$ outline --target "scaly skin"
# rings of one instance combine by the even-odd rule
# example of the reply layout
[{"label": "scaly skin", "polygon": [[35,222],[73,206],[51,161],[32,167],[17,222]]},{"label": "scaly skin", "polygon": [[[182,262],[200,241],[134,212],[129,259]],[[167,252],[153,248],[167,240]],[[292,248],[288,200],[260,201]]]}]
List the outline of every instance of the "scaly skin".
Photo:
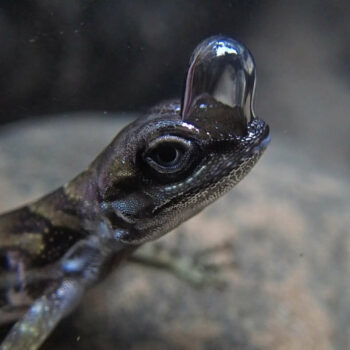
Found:
[{"label": "scaly skin", "polygon": [[0,217],[0,322],[16,318],[31,305],[27,312],[14,326],[2,344],[1,349],[37,349],[60,320],[75,307],[86,288],[96,283],[111,269],[143,243],[160,237],[194,215],[229,190],[245,176],[258,160],[268,144],[269,132],[267,124],[255,117],[252,108],[255,83],[255,72],[254,63],[249,51],[236,41],[222,37],[212,37],[201,43],[196,49],[191,59],[182,103],[173,101],[158,105],[145,116],[124,128],[87,169],[66,185],[33,203]]}]

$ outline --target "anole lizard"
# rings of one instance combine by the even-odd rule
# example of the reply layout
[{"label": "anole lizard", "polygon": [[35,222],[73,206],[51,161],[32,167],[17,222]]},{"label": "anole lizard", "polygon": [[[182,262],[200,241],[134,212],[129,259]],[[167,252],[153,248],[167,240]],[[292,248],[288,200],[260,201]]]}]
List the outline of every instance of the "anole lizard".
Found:
[{"label": "anole lizard", "polygon": [[194,215],[229,190],[245,176],[258,160],[269,142],[269,128],[265,122],[254,115],[253,106],[255,83],[255,65],[251,53],[239,42],[223,36],[217,36],[206,39],[198,45],[191,57],[182,101],[172,101],[156,105],[147,115],[124,128],[88,168],[70,182],[35,202],[0,216],[0,323],[18,319],[1,345],[1,350],[35,350],[40,346],[61,319],[74,309],[87,288],[97,283],[108,272],[143,243],[160,237]]}]

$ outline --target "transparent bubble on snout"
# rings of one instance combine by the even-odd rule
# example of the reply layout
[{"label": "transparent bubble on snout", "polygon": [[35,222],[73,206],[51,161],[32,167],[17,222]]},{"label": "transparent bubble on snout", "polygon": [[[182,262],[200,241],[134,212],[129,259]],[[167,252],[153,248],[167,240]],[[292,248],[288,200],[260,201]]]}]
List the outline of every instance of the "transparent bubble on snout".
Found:
[{"label": "transparent bubble on snout", "polygon": [[185,87],[182,99],[181,113],[183,121],[187,118],[196,104],[200,102],[199,108],[206,108],[206,100],[214,100],[230,107],[239,107],[241,108],[248,123],[254,116],[253,107],[253,103],[255,84],[255,66],[253,58],[248,49],[236,40],[222,36],[216,36],[207,39],[200,43],[196,48],[191,57],[186,79]]}]

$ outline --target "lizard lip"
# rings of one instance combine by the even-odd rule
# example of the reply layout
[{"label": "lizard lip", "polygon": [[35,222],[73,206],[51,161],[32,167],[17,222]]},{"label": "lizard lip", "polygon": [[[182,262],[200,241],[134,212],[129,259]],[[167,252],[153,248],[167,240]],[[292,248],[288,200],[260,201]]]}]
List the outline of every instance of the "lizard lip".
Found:
[{"label": "lizard lip", "polygon": [[260,144],[260,148],[265,149],[266,149],[269,144],[271,140],[271,137],[269,133],[261,142]]},{"label": "lizard lip", "polygon": [[264,151],[268,146],[270,144],[271,138],[269,130],[269,127],[266,123],[265,126],[261,139],[261,140],[252,150],[253,153],[260,153]]}]

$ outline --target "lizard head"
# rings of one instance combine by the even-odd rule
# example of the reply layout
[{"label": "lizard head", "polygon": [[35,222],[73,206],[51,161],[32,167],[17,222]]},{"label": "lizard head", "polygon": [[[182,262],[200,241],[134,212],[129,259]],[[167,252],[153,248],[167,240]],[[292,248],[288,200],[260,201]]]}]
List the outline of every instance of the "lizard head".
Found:
[{"label": "lizard head", "polygon": [[211,37],[200,44],[195,50],[190,61],[182,103],[171,101],[157,106],[151,110],[147,116],[136,121],[125,128],[102,154],[97,161],[98,186],[102,210],[117,238],[124,242],[136,244],[157,238],[167,232],[198,212],[229,190],[245,176],[258,160],[269,142],[269,128],[265,122],[254,115],[253,102],[255,83],[255,66],[252,56],[246,48],[235,40],[224,37]]}]

